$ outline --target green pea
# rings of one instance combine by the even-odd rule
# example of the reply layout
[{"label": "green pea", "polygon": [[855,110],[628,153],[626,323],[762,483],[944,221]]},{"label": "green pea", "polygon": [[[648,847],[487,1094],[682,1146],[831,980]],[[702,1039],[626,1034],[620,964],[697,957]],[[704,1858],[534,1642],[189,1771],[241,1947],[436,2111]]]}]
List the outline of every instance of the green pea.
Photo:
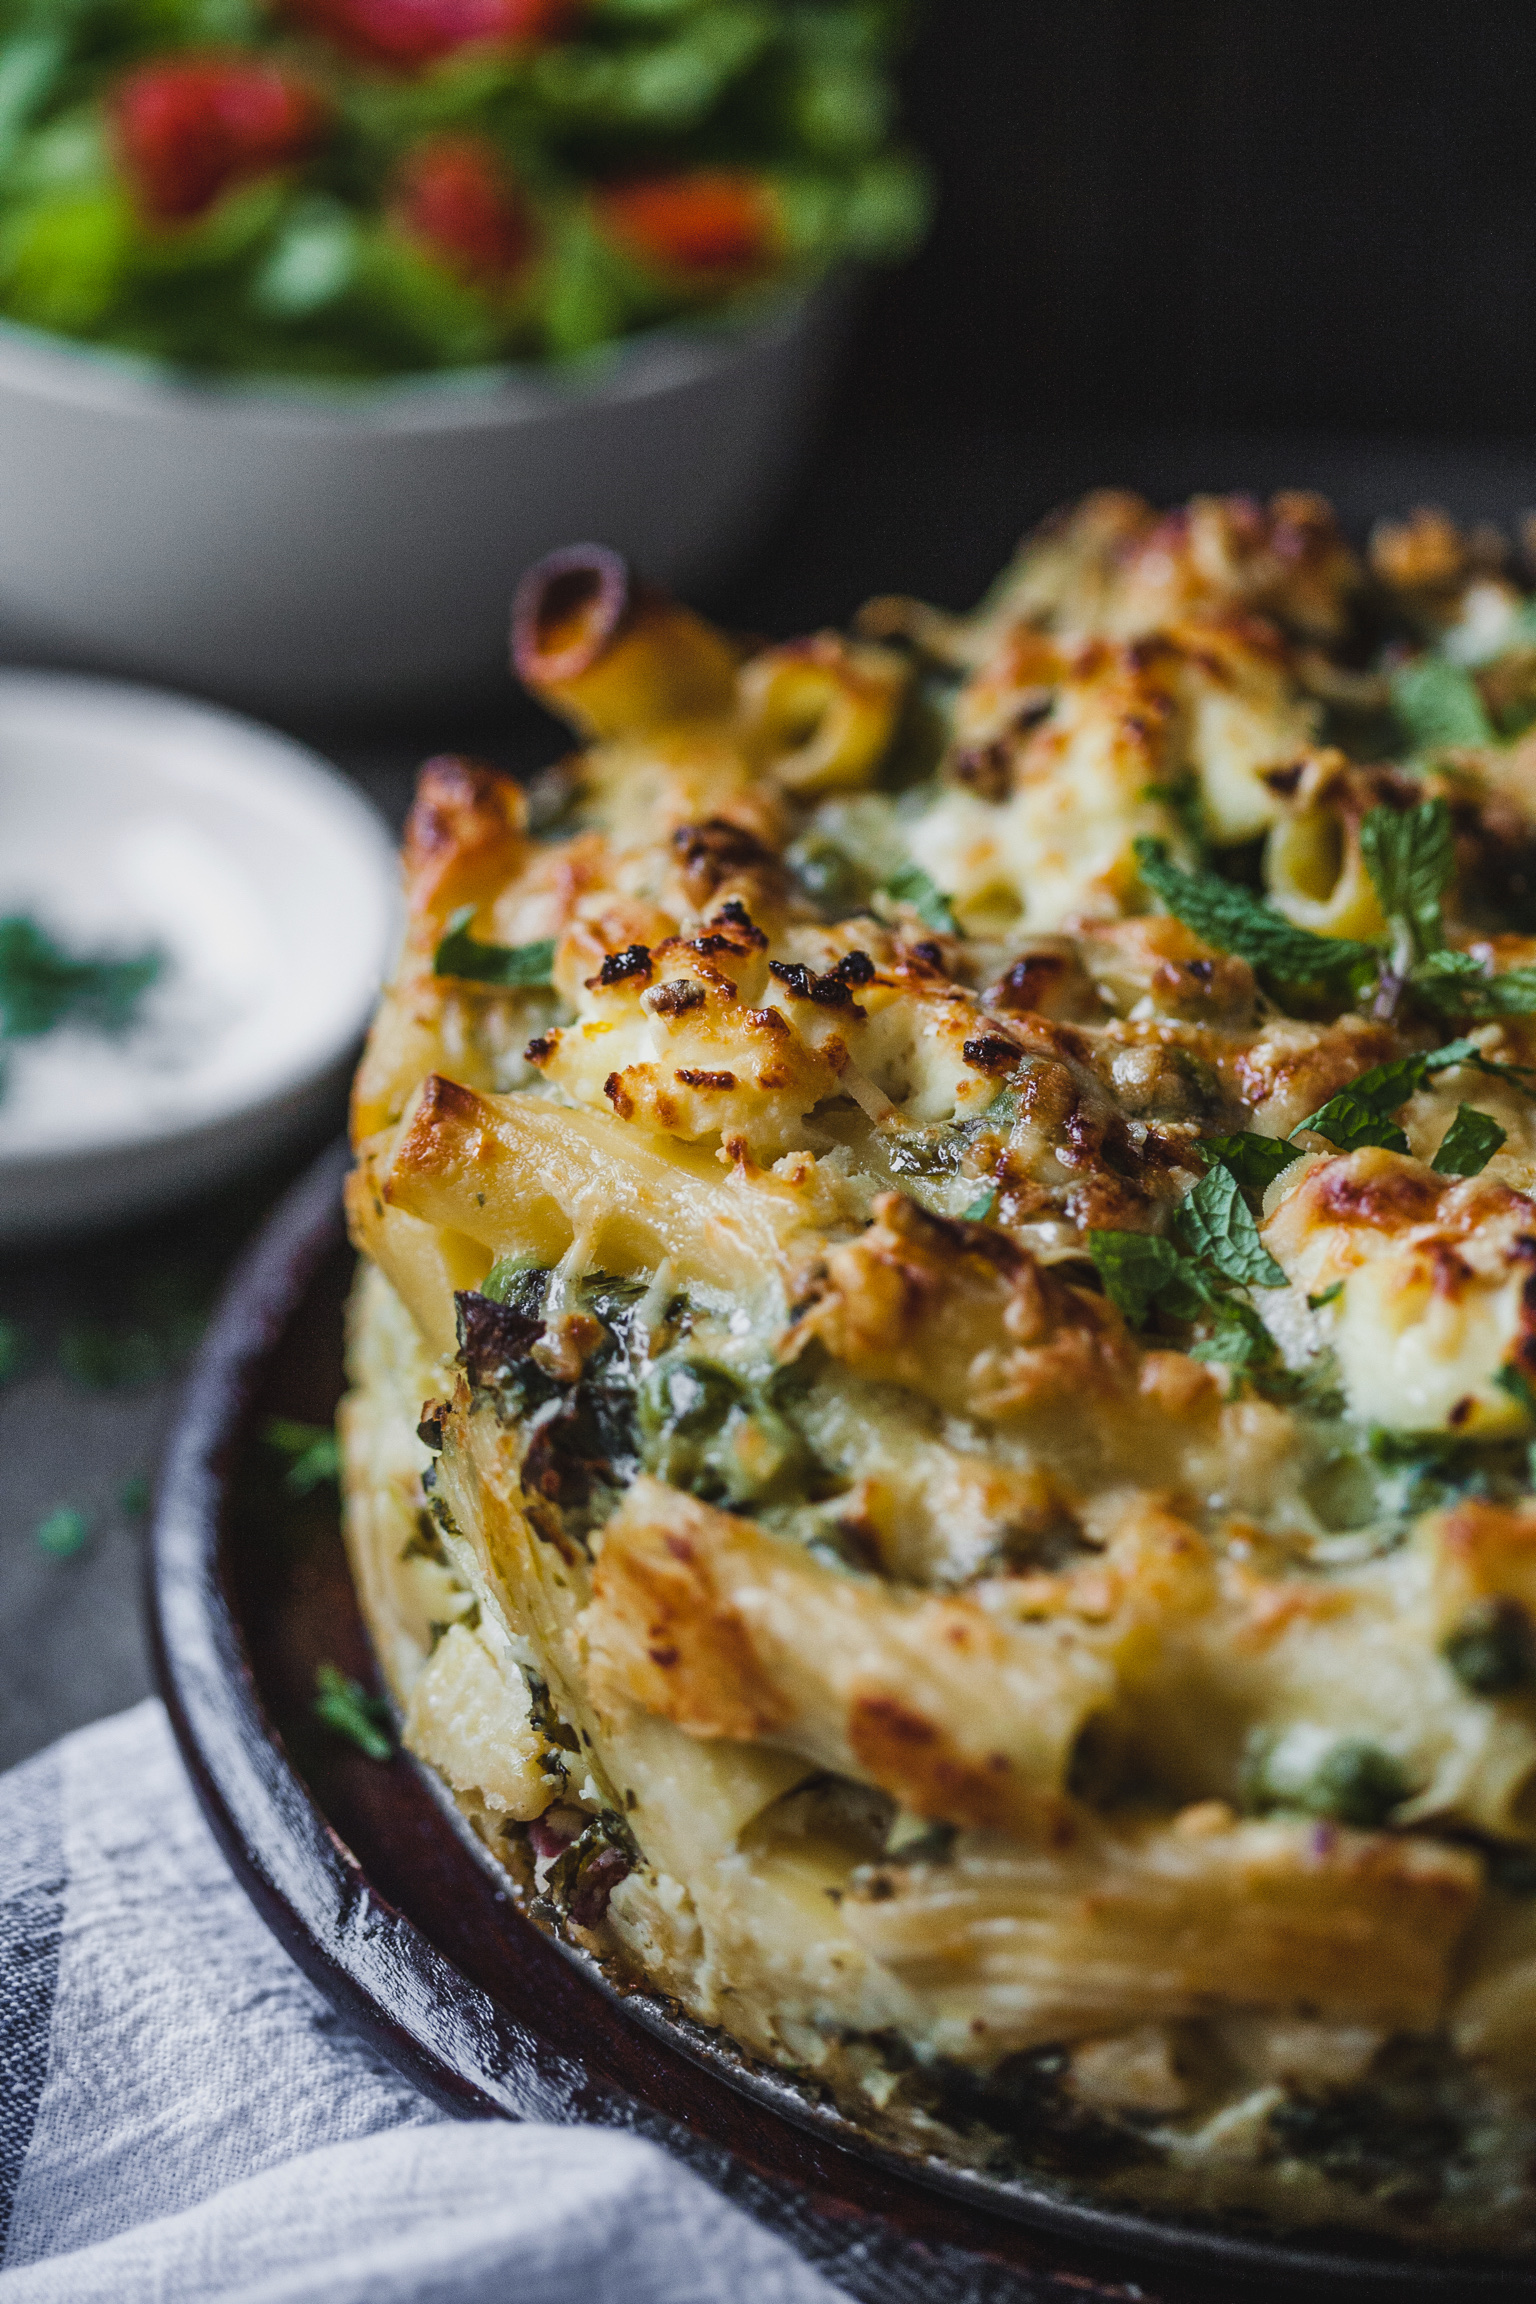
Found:
[{"label": "green pea", "polygon": [[660,1361],[647,1377],[642,1398],[642,1413],[648,1423],[691,1437],[719,1430],[742,1397],[740,1387],[727,1370],[696,1358]]},{"label": "green pea", "polygon": [[1377,1828],[1408,1795],[1410,1789],[1398,1762],[1379,1746],[1363,1738],[1330,1738],[1325,1731],[1303,1725],[1274,1738],[1260,1734],[1251,1747],[1243,1773],[1243,1788],[1248,1804],[1254,1808],[1291,1810],[1362,1828]]},{"label": "green pea", "polygon": [[845,851],[832,842],[824,840],[810,840],[797,845],[792,860],[795,872],[806,892],[822,911],[834,916],[852,911],[859,904],[863,891],[861,876]]},{"label": "green pea", "polygon": [[1485,1696],[1499,1696],[1529,1686],[1536,1677],[1536,1637],[1528,1614],[1518,1601],[1507,1597],[1490,1597],[1471,1604],[1442,1644],[1442,1656],[1468,1691]]}]

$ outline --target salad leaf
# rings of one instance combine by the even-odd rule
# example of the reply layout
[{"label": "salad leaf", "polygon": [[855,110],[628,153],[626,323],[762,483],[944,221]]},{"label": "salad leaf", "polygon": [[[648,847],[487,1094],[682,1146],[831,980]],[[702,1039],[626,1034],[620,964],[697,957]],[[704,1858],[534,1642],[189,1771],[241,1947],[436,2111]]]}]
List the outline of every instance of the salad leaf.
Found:
[{"label": "salad leaf", "polygon": [[1359,831],[1361,852],[1383,913],[1389,922],[1401,922],[1409,937],[1412,958],[1419,961],[1443,947],[1442,902],[1455,870],[1454,835],[1450,811],[1444,800],[1436,798],[1404,812],[1381,805],[1367,812]]},{"label": "salad leaf", "polygon": [[1236,1179],[1224,1165],[1214,1166],[1178,1207],[1174,1219],[1175,1229],[1194,1255],[1206,1259],[1226,1278],[1240,1285],[1271,1287],[1286,1285],[1286,1275],[1262,1242],[1254,1219]]},{"label": "salad leaf", "polygon": [[928,926],[940,933],[959,933],[949,900],[923,868],[914,863],[901,867],[884,882],[884,892],[895,900],[911,904]]},{"label": "salad leaf", "polygon": [[272,1418],[265,1425],[262,1436],[268,1446],[288,1459],[283,1485],[294,1495],[306,1495],[324,1483],[336,1481],[340,1467],[339,1445],[334,1428],[283,1418]]},{"label": "salad leaf", "polygon": [[1208,871],[1185,872],[1171,861],[1164,841],[1138,836],[1133,845],[1143,881],[1173,915],[1207,943],[1247,960],[1256,970],[1288,984],[1335,986],[1357,972],[1376,970],[1378,956],[1374,946],[1352,939],[1322,937],[1294,925],[1259,896]]},{"label": "salad leaf", "polygon": [[1433,1159],[1432,1165],[1439,1174],[1468,1177],[1479,1174],[1493,1155],[1498,1152],[1507,1140],[1506,1131],[1488,1115],[1462,1102]]},{"label": "salad leaf", "polygon": [[1437,656],[1423,655],[1397,672],[1391,681],[1393,711],[1417,750],[1428,751],[1449,747],[1486,745],[1495,742],[1495,732],[1475,682],[1467,671]]},{"label": "salad leaf", "polygon": [[514,947],[477,941],[468,932],[477,907],[470,905],[458,909],[450,918],[434,956],[434,974],[507,988],[549,985],[556,946],[552,938]]}]

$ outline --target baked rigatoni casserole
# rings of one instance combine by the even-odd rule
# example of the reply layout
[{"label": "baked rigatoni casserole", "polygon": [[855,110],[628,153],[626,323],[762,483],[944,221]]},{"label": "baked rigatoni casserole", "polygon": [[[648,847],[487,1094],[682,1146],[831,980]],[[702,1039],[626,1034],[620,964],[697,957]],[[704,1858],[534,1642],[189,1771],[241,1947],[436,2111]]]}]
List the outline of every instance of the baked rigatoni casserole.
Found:
[{"label": "baked rigatoni casserole", "polygon": [[739,645],[593,548],[555,556],[524,582],[514,621],[516,667],[581,745],[534,788],[458,758],[428,763],[406,835],[410,931],[356,1082],[350,1221],[361,1254],[344,1419],[348,1548],[409,1747],[440,1775],[537,1920],[905,2149],[1143,2205],[1515,2250],[1532,2238],[1536,1986],[1536,619],[1499,541],[1428,514],[1379,530],[1362,562],[1317,498],[1198,499],[1174,515],[1101,493],[1038,531],[973,615],[878,599],[847,636]]}]

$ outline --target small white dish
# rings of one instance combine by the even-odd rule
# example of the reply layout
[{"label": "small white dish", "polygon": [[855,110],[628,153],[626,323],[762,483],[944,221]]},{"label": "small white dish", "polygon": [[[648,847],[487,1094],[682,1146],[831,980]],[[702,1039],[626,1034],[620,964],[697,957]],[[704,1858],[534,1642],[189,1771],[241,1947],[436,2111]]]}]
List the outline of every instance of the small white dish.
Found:
[{"label": "small white dish", "polygon": [[371,806],[315,754],[258,724],[154,690],[63,674],[3,672],[0,676],[0,917],[27,915],[76,954],[162,952],[164,966],[120,1036],[68,1023],[42,1036],[0,1043],[7,1073],[0,1099],[0,1245],[85,1230],[168,1206],[252,1164],[311,1123],[346,1074],[391,954],[398,913],[394,846]]}]

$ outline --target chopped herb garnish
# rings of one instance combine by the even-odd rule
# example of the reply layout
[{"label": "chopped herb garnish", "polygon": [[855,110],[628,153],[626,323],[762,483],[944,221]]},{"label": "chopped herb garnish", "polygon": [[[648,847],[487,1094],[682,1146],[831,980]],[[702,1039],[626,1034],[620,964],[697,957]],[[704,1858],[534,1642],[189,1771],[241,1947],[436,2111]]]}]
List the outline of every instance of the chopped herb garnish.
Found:
[{"label": "chopped herb garnish", "polygon": [[1280,1173],[1304,1156],[1300,1148],[1288,1141],[1250,1132],[1201,1139],[1194,1146],[1197,1155],[1208,1164],[1220,1163],[1246,1191],[1262,1194]]},{"label": "chopped herb garnish", "polygon": [[477,908],[470,904],[454,912],[434,955],[434,974],[506,988],[546,986],[550,983],[556,945],[552,938],[514,947],[478,941],[468,933]]},{"label": "chopped herb garnish", "polygon": [[112,1035],[126,1029],[134,1020],[141,1000],[164,970],[164,955],[152,949],[130,956],[72,954],[27,915],[0,917],[0,1037],[12,1039],[39,1037],[69,1022]]},{"label": "chopped herb garnish", "polygon": [[332,1428],[283,1418],[272,1418],[264,1426],[262,1436],[266,1444],[289,1459],[283,1485],[294,1495],[306,1495],[324,1483],[337,1480],[340,1463],[337,1436]]},{"label": "chopped herb garnish", "polygon": [[1433,1159],[1433,1169],[1444,1175],[1470,1177],[1479,1174],[1493,1155],[1498,1152],[1507,1140],[1506,1133],[1492,1117],[1462,1102]]},{"label": "chopped herb garnish", "polygon": [[997,1203],[998,1189],[993,1184],[972,1200],[962,1212],[964,1221],[985,1222],[990,1218]]},{"label": "chopped herb garnish", "polygon": [[916,864],[909,864],[899,869],[884,882],[884,892],[893,899],[910,904],[929,928],[941,933],[959,933],[949,900],[925,870]]},{"label": "chopped herb garnish", "polygon": [[1321,1310],[1339,1299],[1346,1284],[1341,1278],[1317,1294],[1309,1294],[1307,1298],[1308,1308],[1314,1311]]},{"label": "chopped herb garnish", "polygon": [[1284,983],[1336,987],[1350,979],[1371,980],[1376,975],[1378,956],[1373,946],[1351,939],[1322,937],[1292,924],[1261,897],[1208,871],[1186,872],[1171,862],[1163,841],[1138,836],[1133,845],[1143,881],[1173,915],[1210,945],[1247,960],[1258,972]]},{"label": "chopped herb garnish", "polygon": [[1418,752],[1452,747],[1491,745],[1496,734],[1475,682],[1466,670],[1428,653],[1396,672],[1391,683],[1393,712]]},{"label": "chopped herb garnish", "polygon": [[84,1513],[74,1507],[59,1507],[41,1521],[35,1531],[35,1541],[39,1548],[57,1560],[74,1557],[83,1550],[89,1539],[89,1525]]},{"label": "chopped herb garnish", "polygon": [[322,1663],[316,1671],[316,1696],[313,1709],[317,1717],[335,1733],[353,1743],[369,1758],[385,1762],[393,1756],[394,1744],[389,1706],[382,1698],[370,1695],[359,1682],[342,1674],[332,1663]]}]

